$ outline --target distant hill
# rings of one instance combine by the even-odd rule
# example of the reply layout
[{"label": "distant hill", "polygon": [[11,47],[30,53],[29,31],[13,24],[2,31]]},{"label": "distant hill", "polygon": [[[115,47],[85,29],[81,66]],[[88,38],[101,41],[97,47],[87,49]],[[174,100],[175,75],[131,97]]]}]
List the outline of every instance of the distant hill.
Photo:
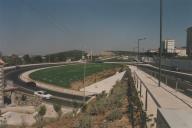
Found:
[{"label": "distant hill", "polygon": [[84,51],[76,50],[69,50],[71,51],[67,51],[56,53],[45,55],[45,57],[47,60],[48,62],[50,59],[51,62],[66,61],[67,59],[71,59],[73,61],[78,60],[82,58],[82,54],[86,56],[88,54]]}]

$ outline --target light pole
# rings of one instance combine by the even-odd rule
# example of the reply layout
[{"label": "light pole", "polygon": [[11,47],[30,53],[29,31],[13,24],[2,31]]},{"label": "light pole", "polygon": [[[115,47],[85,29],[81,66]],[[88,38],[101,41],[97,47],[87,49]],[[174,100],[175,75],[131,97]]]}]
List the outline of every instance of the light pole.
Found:
[{"label": "light pole", "polygon": [[139,38],[138,41],[138,57],[137,58],[139,62],[140,56],[140,50],[139,52],[140,46],[140,41],[145,40],[147,38],[145,37],[143,38]]},{"label": "light pole", "polygon": [[85,90],[86,78],[85,79],[86,75],[86,64],[87,62],[85,58],[85,53],[82,49],[82,61],[84,61],[83,68],[83,86],[84,90],[83,91],[84,93],[83,100],[84,105],[86,101],[85,94]]},{"label": "light pole", "polygon": [[159,81],[158,85],[160,88],[161,84],[161,66],[162,52],[162,23],[163,9],[163,0],[160,0],[160,43],[159,56]]},{"label": "light pole", "polygon": [[85,97],[85,85],[86,79],[85,81],[86,73],[86,62],[87,64],[86,60],[86,58],[84,63],[84,67],[83,78],[84,76],[83,80],[84,92],[84,96],[83,101],[84,105],[86,100]]}]

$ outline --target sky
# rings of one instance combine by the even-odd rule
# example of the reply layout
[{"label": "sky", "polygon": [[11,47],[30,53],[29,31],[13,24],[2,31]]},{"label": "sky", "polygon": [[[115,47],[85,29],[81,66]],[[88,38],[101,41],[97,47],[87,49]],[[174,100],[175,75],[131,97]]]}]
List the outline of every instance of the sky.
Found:
[{"label": "sky", "polygon": [[[13,54],[13,53],[21,55],[26,54],[45,54],[75,49],[82,49],[86,50],[91,49],[95,52],[106,50],[132,50],[137,48],[137,39],[140,38],[146,37],[146,40],[141,41],[140,45],[141,49],[158,48],[159,46],[159,0],[0,0],[0,51],[7,55]],[[172,39],[176,40],[176,46],[178,47],[186,45],[186,28],[192,26],[192,0],[164,0],[163,5],[163,39]]]}]

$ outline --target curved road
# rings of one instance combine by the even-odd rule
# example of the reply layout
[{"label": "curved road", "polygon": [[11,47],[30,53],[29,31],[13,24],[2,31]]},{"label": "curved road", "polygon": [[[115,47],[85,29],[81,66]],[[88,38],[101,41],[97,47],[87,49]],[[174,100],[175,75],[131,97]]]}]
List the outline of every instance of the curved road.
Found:
[{"label": "curved road", "polygon": [[[27,93],[33,94],[35,90],[36,91],[39,90],[43,90],[53,95],[53,96],[54,97],[49,100],[45,100],[45,101],[53,103],[59,103],[66,106],[73,106],[75,102],[75,104],[82,104],[84,97],[76,95],[69,94],[65,93],[61,93],[45,89],[39,87],[35,87],[27,86],[27,84],[21,80],[19,78],[20,74],[21,74],[27,71],[34,69],[46,67],[50,67],[50,65],[37,65],[39,66],[22,67],[15,69],[5,71],[5,78],[6,80],[10,80],[14,82],[14,85],[19,87],[19,89]],[[85,97],[86,101],[87,100],[91,97]],[[51,65],[51,66],[55,66],[60,64],[56,64],[55,65]]]}]

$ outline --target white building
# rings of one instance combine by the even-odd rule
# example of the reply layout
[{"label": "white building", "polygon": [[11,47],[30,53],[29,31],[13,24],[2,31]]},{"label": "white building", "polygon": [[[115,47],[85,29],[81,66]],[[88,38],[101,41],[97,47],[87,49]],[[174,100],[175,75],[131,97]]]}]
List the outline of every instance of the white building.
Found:
[{"label": "white building", "polygon": [[166,53],[174,53],[175,51],[175,40],[164,40],[163,43],[163,51]]},{"label": "white building", "polygon": [[175,48],[175,53],[177,53],[177,56],[187,56],[186,52],[186,48]]}]

